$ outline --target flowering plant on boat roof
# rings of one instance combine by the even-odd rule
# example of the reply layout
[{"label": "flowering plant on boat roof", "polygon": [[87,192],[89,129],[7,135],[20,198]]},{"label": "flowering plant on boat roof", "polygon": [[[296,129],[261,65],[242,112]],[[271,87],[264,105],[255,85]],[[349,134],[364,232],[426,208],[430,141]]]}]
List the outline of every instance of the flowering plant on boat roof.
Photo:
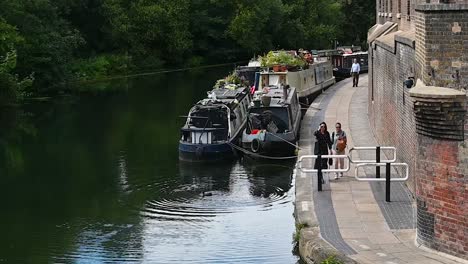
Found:
[{"label": "flowering plant on boat roof", "polygon": [[262,67],[271,67],[275,65],[279,65],[294,66],[302,67],[306,65],[306,61],[302,58],[289,53],[285,51],[281,51],[273,52],[275,51],[270,51],[267,55],[262,57],[260,55],[259,59]]},{"label": "flowering plant on boat roof", "polygon": [[219,88],[236,89],[238,86],[243,84],[242,80],[241,79],[236,73],[237,72],[233,72],[231,73],[223,79],[221,79],[217,80],[214,86],[214,88]]}]

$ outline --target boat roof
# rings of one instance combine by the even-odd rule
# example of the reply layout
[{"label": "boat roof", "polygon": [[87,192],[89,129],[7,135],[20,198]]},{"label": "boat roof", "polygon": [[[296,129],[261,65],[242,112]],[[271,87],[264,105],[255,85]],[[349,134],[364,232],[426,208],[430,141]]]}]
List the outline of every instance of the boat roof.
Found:
[{"label": "boat roof", "polygon": [[261,65],[260,61],[256,60],[253,60],[249,61],[249,62],[247,66],[250,67],[260,67]]},{"label": "boat roof", "polygon": [[269,96],[271,97],[271,101],[269,107],[284,107],[289,104],[290,104],[293,97],[294,96],[296,96],[295,89],[294,87],[290,87],[288,90],[288,95],[286,100],[284,100],[284,92],[282,88],[278,86],[270,86],[268,87],[269,91],[267,93],[263,93],[263,96]]},{"label": "boat roof", "polygon": [[221,104],[229,104],[233,103],[237,100],[238,102],[242,100],[249,92],[249,88],[244,86],[241,86],[235,89],[221,88],[217,88],[212,90],[208,92],[208,98],[201,100],[196,104],[204,106],[206,105]]},{"label": "boat roof", "polygon": [[367,51],[363,52],[362,51],[360,52],[356,52],[348,54],[349,53],[341,54],[341,55],[345,57],[349,56],[362,55],[367,55],[368,53]]}]

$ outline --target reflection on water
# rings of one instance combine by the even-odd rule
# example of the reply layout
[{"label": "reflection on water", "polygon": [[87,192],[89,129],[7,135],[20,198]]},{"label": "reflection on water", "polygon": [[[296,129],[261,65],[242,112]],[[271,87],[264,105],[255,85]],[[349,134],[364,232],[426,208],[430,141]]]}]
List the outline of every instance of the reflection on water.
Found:
[{"label": "reflection on water", "polygon": [[203,165],[179,163],[177,149],[180,125],[184,121],[177,117],[185,114],[194,102],[203,97],[211,85],[231,69],[222,68],[205,73],[182,73],[154,76],[131,80],[126,91],[118,93],[29,105],[24,109],[13,109],[8,114],[4,110],[0,116],[0,174],[2,209],[0,221],[0,262],[23,263],[71,262],[86,263],[90,262],[211,263],[295,263],[297,259],[292,253],[293,214],[292,163],[276,164],[260,164],[238,161],[230,163]]}]

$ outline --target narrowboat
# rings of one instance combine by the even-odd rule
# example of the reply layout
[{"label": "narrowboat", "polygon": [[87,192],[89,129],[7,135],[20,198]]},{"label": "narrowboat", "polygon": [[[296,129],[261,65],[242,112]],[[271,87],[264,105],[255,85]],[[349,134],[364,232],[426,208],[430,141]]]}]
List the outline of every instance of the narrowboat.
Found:
[{"label": "narrowboat", "polygon": [[336,54],[332,55],[333,74],[337,80],[341,80],[350,77],[350,73],[354,58],[358,60],[357,61],[360,65],[360,73],[367,72],[368,70],[368,52],[359,51],[355,52],[351,51],[346,53],[340,52],[340,54]]},{"label": "narrowboat", "polygon": [[[333,75],[333,68],[331,62],[325,58],[313,59],[310,56],[307,60],[307,55],[312,56],[308,53],[298,55],[295,51],[288,51],[287,53],[292,55],[295,58],[303,58],[305,62],[303,65],[296,65],[292,66],[287,64],[279,67],[276,65],[268,68],[268,63],[263,63],[263,69],[260,74],[258,89],[260,90],[264,87],[283,85],[289,85],[290,87],[294,87],[302,103],[310,104],[312,95],[319,92],[335,83],[335,79]],[[279,52],[274,52],[268,56],[284,56]]]},{"label": "narrowboat", "polygon": [[259,79],[259,73],[261,70],[261,66],[259,61],[255,59],[253,59],[249,61],[248,65],[244,66],[238,66],[236,69],[236,74],[242,79],[246,81],[249,86],[251,86],[258,87]]},{"label": "narrowboat", "polygon": [[179,144],[179,159],[185,161],[198,162],[226,160],[235,157],[235,151],[231,145],[237,143],[247,122],[247,111],[251,101],[251,95],[248,86],[231,84],[223,86],[214,89],[208,93],[208,97],[200,101],[193,106],[186,117],[186,121],[181,130],[182,135]]},{"label": "narrowboat", "polygon": [[261,91],[257,91],[254,96],[253,102],[249,108],[247,124],[242,134],[242,146],[246,151],[246,153],[254,153],[259,155],[251,155],[252,157],[259,156],[294,156],[296,151],[301,118],[301,109],[298,94],[295,88],[288,85],[283,86],[279,85],[267,86]]}]

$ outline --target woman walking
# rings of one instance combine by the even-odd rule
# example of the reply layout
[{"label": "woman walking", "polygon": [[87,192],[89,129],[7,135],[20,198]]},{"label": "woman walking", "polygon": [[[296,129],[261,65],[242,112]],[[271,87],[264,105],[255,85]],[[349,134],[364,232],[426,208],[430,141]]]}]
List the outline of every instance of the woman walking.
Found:
[{"label": "woman walking", "polygon": [[[321,122],[318,130],[314,132],[314,136],[316,137],[316,142],[314,152],[315,155],[326,155],[330,154],[332,147],[332,143],[331,141],[329,132],[327,130],[327,126],[325,122]],[[327,169],[328,167],[328,159],[324,158],[326,159],[321,159],[321,165],[316,158],[314,169],[318,169],[320,165],[322,169]]]},{"label": "woman walking", "polygon": [[[345,150],[347,142],[347,139],[346,134],[341,128],[341,123],[337,122],[335,126],[336,131],[332,133],[332,143],[333,141],[332,149],[334,154],[337,155],[345,155]],[[336,158],[335,163],[335,169],[343,169],[344,165],[344,158]],[[343,176],[343,172],[339,173],[337,172],[335,176],[335,180]]]}]

